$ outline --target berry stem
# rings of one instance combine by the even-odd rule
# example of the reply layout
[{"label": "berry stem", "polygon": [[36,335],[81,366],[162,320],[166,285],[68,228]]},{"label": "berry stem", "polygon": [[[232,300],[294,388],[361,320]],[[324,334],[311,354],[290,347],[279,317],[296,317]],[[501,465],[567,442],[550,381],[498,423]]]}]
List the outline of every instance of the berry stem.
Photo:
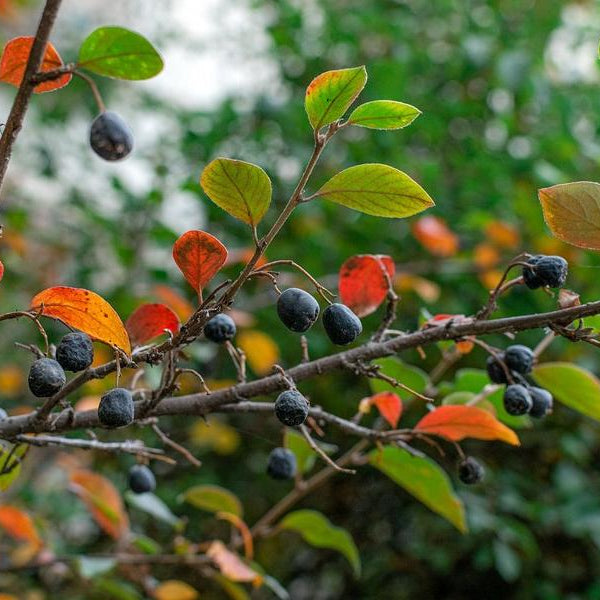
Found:
[{"label": "berry stem", "polygon": [[106,112],[106,108],[96,83],[93,78],[79,70],[75,69],[72,73],[85,81],[90,87],[97,105],[100,113]]}]

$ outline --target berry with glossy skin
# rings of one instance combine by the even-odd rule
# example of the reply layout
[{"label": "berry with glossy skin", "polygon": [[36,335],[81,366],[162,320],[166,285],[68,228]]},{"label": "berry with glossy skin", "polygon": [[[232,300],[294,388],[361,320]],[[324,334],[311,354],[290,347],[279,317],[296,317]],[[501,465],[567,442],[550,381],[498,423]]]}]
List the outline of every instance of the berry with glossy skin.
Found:
[{"label": "berry with glossy skin", "polygon": [[[490,355],[487,359],[486,364],[486,369],[489,377],[492,382],[498,384],[502,384],[507,383],[507,376],[505,371],[503,367],[500,363],[495,356]],[[498,356],[502,360],[504,360],[504,353]]]},{"label": "berry with glossy skin", "polygon": [[287,288],[279,297],[277,303],[277,312],[279,317],[285,326],[292,331],[300,333],[305,332],[314,324],[318,317],[320,309],[319,305],[315,298],[304,290],[297,288]]},{"label": "berry with glossy skin", "polygon": [[131,151],[133,147],[133,136],[131,131],[123,119],[116,113],[110,111],[106,111],[97,116],[92,123],[90,131],[90,144],[93,150],[102,158],[108,161],[117,161],[126,157]]},{"label": "berry with glossy skin", "polygon": [[471,457],[467,457],[459,463],[458,469],[458,473],[460,481],[465,484],[470,485],[478,483],[483,480],[485,473],[483,466],[475,459]]},{"label": "berry with glossy skin", "polygon": [[207,322],[203,330],[206,338],[216,343],[223,343],[233,338],[236,333],[236,326],[232,318],[225,314],[218,314]]},{"label": "berry with glossy skin", "polygon": [[98,418],[103,425],[109,428],[113,428],[122,427],[130,424],[134,418],[134,407],[133,398],[131,392],[124,388],[115,388],[102,395],[98,409]]},{"label": "berry with glossy skin", "polygon": [[274,408],[276,416],[282,424],[292,427],[300,425],[305,422],[308,415],[309,409],[308,403],[305,397],[297,390],[286,390],[279,395],[275,402]]},{"label": "berry with glossy skin", "polygon": [[137,494],[145,493],[154,491],[156,487],[156,480],[152,471],[146,465],[134,465],[129,472],[129,486],[132,491]]},{"label": "berry with glossy skin", "polygon": [[523,276],[525,284],[531,289],[534,289],[545,286],[552,288],[561,288],[565,283],[568,273],[568,263],[563,257],[551,255],[536,255],[526,261],[532,266],[523,268]]},{"label": "berry with glossy skin", "polygon": [[72,332],[63,337],[56,350],[56,360],[66,371],[77,372],[84,370],[92,364],[94,356],[94,352],[91,338],[86,334],[82,332]]},{"label": "berry with glossy skin", "polygon": [[533,403],[531,396],[528,390],[524,385],[518,384],[511,385],[508,385],[504,393],[503,400],[504,406],[507,413],[514,416],[524,415],[531,410]]},{"label": "berry with glossy skin", "polygon": [[29,371],[28,382],[30,390],[34,396],[43,398],[52,396],[60,390],[66,382],[66,376],[64,370],[58,362],[49,358],[40,358],[33,363]]},{"label": "berry with glossy skin", "polygon": [[533,367],[535,357],[533,351],[525,345],[512,345],[505,350],[504,359],[506,364],[510,370],[524,375],[530,373]]},{"label": "berry with glossy skin", "polygon": [[323,324],[326,332],[331,341],[337,345],[346,345],[352,343],[362,331],[362,324],[359,318],[353,313],[351,309],[344,305],[339,303],[335,303],[328,306],[323,313]]},{"label": "berry with glossy skin", "polygon": [[268,475],[274,479],[283,480],[290,479],[294,477],[296,473],[296,459],[294,453],[285,448],[277,447],[269,455],[267,470]]},{"label": "berry with glossy skin", "polygon": [[529,412],[530,416],[537,418],[542,418],[551,412],[553,407],[553,396],[549,391],[538,387],[531,387],[529,390],[533,405]]}]

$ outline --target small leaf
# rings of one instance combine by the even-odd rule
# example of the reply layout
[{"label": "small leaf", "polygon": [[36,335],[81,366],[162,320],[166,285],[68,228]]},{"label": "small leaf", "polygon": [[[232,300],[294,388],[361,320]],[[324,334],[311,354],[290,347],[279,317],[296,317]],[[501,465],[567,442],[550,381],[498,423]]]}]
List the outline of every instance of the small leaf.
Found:
[{"label": "small leaf", "polygon": [[240,348],[244,351],[249,365],[257,375],[265,375],[271,372],[272,368],[279,360],[280,356],[278,346],[270,336],[258,330],[246,330],[239,333],[237,337],[237,342]]},{"label": "small leaf", "polygon": [[0,475],[0,492],[6,491],[13,484],[20,474],[21,472],[22,461],[28,450],[27,445],[19,445],[15,448],[10,450],[0,447],[0,472],[2,472],[9,468],[6,472]]},{"label": "small leaf", "polygon": [[42,542],[35,526],[30,516],[23,511],[13,506],[7,505],[0,505],[0,527],[9,535],[15,539],[29,542],[37,547],[41,546]]},{"label": "small leaf", "polygon": [[[34,38],[33,36],[12,38],[5,46],[0,61],[0,81],[19,87],[23,79]],[[40,68],[40,72],[47,72],[63,66],[62,59],[52,44],[48,42]],[[34,89],[35,93],[51,92],[67,85],[72,77],[72,73],[65,73],[56,79],[38,84]]]},{"label": "small leaf", "polygon": [[118,348],[131,355],[131,347],[127,332],[119,316],[106,300],[97,294],[85,289],[59,286],[46,289],[35,296],[31,302],[30,309],[34,311],[40,311],[43,316],[58,319],[73,328],[88,334],[92,338]]},{"label": "small leaf", "polygon": [[128,504],[152,516],[157,519],[170,525],[178,531],[182,526],[182,521],[174,515],[165,503],[158,497],[154,494],[149,492],[140,494],[136,494],[128,490],[125,495]]},{"label": "small leaf", "polygon": [[131,340],[134,345],[142,344],[160,335],[165,334],[165,330],[170,330],[174,335],[178,332],[180,325],[179,319],[175,313],[167,306],[163,304],[143,304],[134,311],[127,320],[125,326]]},{"label": "small leaf", "polygon": [[337,551],[347,558],[352,567],[356,577],[360,577],[361,565],[358,550],[351,536],[345,529],[335,526],[323,515],[316,511],[304,509],[292,512],[286,515],[279,524],[280,528],[297,532],[302,536],[305,541],[315,547],[332,549]]},{"label": "small leaf", "polygon": [[434,205],[433,201],[425,191],[406,174],[390,166],[382,164],[364,164],[351,167],[335,175],[318,191],[314,195],[370,215],[392,218],[400,218],[407,217],[420,212]]},{"label": "small leaf", "polygon": [[157,600],[197,600],[199,596],[198,592],[185,582],[177,580],[168,580],[160,583],[154,590],[154,598]]},{"label": "small leaf", "polygon": [[272,193],[271,181],[265,171],[256,165],[247,162],[225,158],[217,158],[207,165],[201,174],[200,183],[207,196],[216,204],[232,216],[254,227],[260,222],[270,205]]},{"label": "small leaf", "polygon": [[449,257],[454,255],[458,252],[459,246],[459,238],[448,227],[443,219],[435,216],[426,216],[419,219],[413,223],[411,228],[413,235],[432,255],[443,257]]},{"label": "small leaf", "polygon": [[305,98],[305,107],[310,123],[315,131],[341,118],[363,89],[367,80],[367,73],[364,66],[353,68],[329,71],[321,74],[314,79],[307,88]]},{"label": "small leaf", "polygon": [[247,565],[238,555],[228,550],[224,544],[220,540],[215,540],[210,545],[207,551],[207,555],[213,560],[223,575],[232,581],[247,582],[251,582],[259,585],[262,580],[261,576]]},{"label": "small leaf", "polygon": [[182,500],[191,504],[195,507],[212,513],[225,512],[232,514],[238,517],[242,517],[243,513],[243,507],[238,497],[228,490],[216,485],[202,484],[187,489],[181,496]]},{"label": "small leaf", "polygon": [[117,566],[117,561],[115,558],[105,557],[79,556],[76,561],[79,573],[84,579],[90,579],[99,575],[102,575],[110,571]]},{"label": "small leaf", "polygon": [[348,119],[349,124],[373,129],[390,130],[399,129],[405,127],[413,122],[422,112],[414,106],[400,102],[387,100],[380,100],[365,103],[359,106],[353,111]]},{"label": "small leaf", "polygon": [[366,404],[376,406],[382,417],[390,424],[392,428],[396,428],[400,419],[403,407],[401,398],[395,393],[387,391],[380,392],[366,399]]},{"label": "small leaf", "polygon": [[395,264],[390,256],[382,255],[356,255],[346,260],[340,268],[339,277],[339,291],[341,302],[351,308],[356,315],[361,318],[374,312],[386,298],[388,291],[388,279],[385,275],[386,272],[390,280],[395,276]]},{"label": "small leaf", "polygon": [[119,79],[132,80],[138,80],[149,79],[160,73],[163,68],[163,60],[151,43],[140,34],[124,28],[111,26],[98,28],[89,35],[83,42],[80,48],[78,66],[85,68],[100,75]]},{"label": "small leaf", "polygon": [[201,231],[188,231],[178,238],[173,247],[173,257],[177,265],[190,285],[200,294],[203,289],[224,264],[227,258],[227,249],[217,238],[208,233]]},{"label": "small leaf", "polygon": [[382,450],[373,450],[369,455],[369,461],[371,465],[378,469],[432,510],[447,520],[463,533],[467,531],[463,504],[453,491],[449,477],[437,464],[428,458],[413,456],[403,449],[387,446]]}]

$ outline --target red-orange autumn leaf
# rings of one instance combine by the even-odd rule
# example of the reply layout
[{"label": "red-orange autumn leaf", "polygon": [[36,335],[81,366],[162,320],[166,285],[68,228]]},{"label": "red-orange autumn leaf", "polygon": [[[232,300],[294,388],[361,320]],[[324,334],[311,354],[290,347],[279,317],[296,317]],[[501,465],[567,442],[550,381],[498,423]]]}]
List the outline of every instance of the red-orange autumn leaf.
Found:
[{"label": "red-orange autumn leaf", "polygon": [[386,271],[391,281],[395,273],[395,265],[391,257],[384,255],[356,255],[346,260],[340,268],[339,277],[339,291],[341,301],[352,309],[357,316],[364,317],[374,312],[385,299],[388,291],[388,281],[385,275]]},{"label": "red-orange autumn leaf", "polygon": [[397,394],[385,391],[374,395],[369,399],[371,404],[375,405],[384,419],[390,424],[392,428],[396,428],[401,416],[403,407],[401,399]]},{"label": "red-orange autumn leaf", "polygon": [[[22,81],[33,42],[33,36],[12,38],[5,46],[0,61],[0,81],[19,87]],[[52,44],[48,42],[40,70],[44,72],[53,70],[64,65],[62,59]],[[34,89],[35,93],[47,92],[59,89],[67,85],[73,76],[69,73],[65,73],[56,79],[38,84]]]},{"label": "red-orange autumn leaf", "polygon": [[416,424],[415,430],[425,433],[438,435],[454,441],[459,441],[467,437],[485,440],[500,440],[513,445],[519,445],[518,437],[514,432],[499,421],[490,412],[474,406],[452,405],[438,407],[429,413]]},{"label": "red-orange autumn leaf", "polygon": [[224,576],[232,581],[245,582],[251,582],[255,584],[260,584],[263,578],[243,562],[241,558],[236,554],[227,549],[221,541],[217,540],[211,543],[208,549],[207,554],[218,567],[221,572]]},{"label": "red-orange autumn leaf", "polygon": [[165,330],[170,330],[174,335],[178,332],[180,324],[179,319],[175,313],[167,306],[163,304],[154,304],[150,303],[139,306],[130,316],[126,322],[126,328],[131,340],[135,344],[142,344],[156,337],[165,333]]},{"label": "red-orange autumn leaf", "polygon": [[8,505],[2,505],[0,508],[0,526],[7,534],[16,539],[29,542],[36,546],[40,546],[42,543],[35,526],[29,515],[23,511],[15,507]]},{"label": "red-orange autumn leaf", "polygon": [[195,230],[184,233],[175,243],[173,247],[173,257],[177,265],[190,285],[200,294],[202,289],[214,276],[226,261],[227,257],[227,249],[217,238],[205,232]]},{"label": "red-orange autumn leaf", "polygon": [[412,224],[412,232],[414,237],[431,253],[437,256],[444,257],[453,256],[458,251],[459,245],[459,237],[450,230],[443,219],[435,216],[426,216],[420,218]]},{"label": "red-orange autumn leaf", "polygon": [[129,531],[129,520],[119,493],[112,483],[107,479],[90,471],[82,469],[76,469],[70,475],[70,488],[84,503],[99,526],[108,534],[115,539],[119,539]]},{"label": "red-orange autumn leaf", "polygon": [[120,349],[128,354],[132,353],[130,342],[126,329],[119,316],[107,301],[97,294],[85,289],[60,286],[46,289],[35,296],[31,301],[30,310],[38,311],[44,316],[57,319],[71,327],[86,333],[94,339]]}]

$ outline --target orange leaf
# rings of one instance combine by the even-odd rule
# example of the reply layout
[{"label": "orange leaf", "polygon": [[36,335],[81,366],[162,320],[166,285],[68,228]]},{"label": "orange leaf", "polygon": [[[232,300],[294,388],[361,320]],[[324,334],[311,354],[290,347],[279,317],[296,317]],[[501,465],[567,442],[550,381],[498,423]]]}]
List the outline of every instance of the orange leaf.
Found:
[{"label": "orange leaf", "polygon": [[70,488],[84,503],[99,526],[108,534],[115,539],[123,537],[129,530],[129,520],[124,508],[120,494],[109,480],[88,470],[79,469],[70,473]]},{"label": "orange leaf", "polygon": [[167,580],[159,584],[154,591],[154,598],[157,600],[196,600],[199,596],[197,591],[186,583],[178,580]]},{"label": "orange leaf", "polygon": [[194,307],[190,302],[177,292],[171,288],[165,285],[157,284],[153,289],[153,293],[166,304],[172,308],[182,322],[186,321],[194,312]]},{"label": "orange leaf", "polygon": [[218,567],[223,575],[232,581],[247,582],[252,582],[259,585],[262,581],[262,577],[243,562],[238,555],[228,550],[221,541],[215,540],[210,545],[208,549],[207,554]]},{"label": "orange leaf", "polygon": [[0,526],[10,536],[18,540],[23,540],[31,543],[37,547],[41,546],[42,542],[39,536],[36,528],[32,520],[28,514],[21,510],[13,506],[3,504],[0,508]]},{"label": "orange leaf", "polygon": [[356,255],[346,260],[340,268],[339,277],[339,290],[341,301],[353,310],[357,316],[364,317],[374,312],[385,299],[388,292],[388,280],[386,272],[390,279],[395,275],[395,265],[391,257],[384,255]]},{"label": "orange leaf", "polygon": [[370,399],[371,404],[375,405],[384,419],[390,424],[392,428],[396,428],[401,416],[403,407],[401,398],[395,393],[385,391],[373,395]]},{"label": "orange leaf", "polygon": [[178,238],[173,247],[173,258],[188,282],[200,295],[202,289],[220,269],[227,259],[227,249],[217,238],[203,231],[188,231]]},{"label": "orange leaf", "polygon": [[506,249],[516,250],[520,242],[520,236],[518,230],[511,224],[501,221],[492,221],[485,226],[485,232],[487,239],[499,246]]},{"label": "orange leaf", "polygon": [[180,324],[178,317],[169,307],[163,304],[143,304],[134,311],[127,320],[125,325],[131,340],[135,344],[142,344],[153,338],[163,334],[168,330],[175,334],[178,332]]},{"label": "orange leaf", "polygon": [[448,227],[443,219],[433,216],[425,216],[414,222],[412,226],[412,232],[415,238],[431,253],[437,256],[444,257],[452,256],[457,253],[459,246],[459,238]]},{"label": "orange leaf", "polygon": [[97,294],[85,289],[59,286],[46,289],[35,296],[31,301],[30,310],[40,311],[43,316],[58,319],[73,328],[86,333],[92,338],[118,348],[127,353],[131,353],[130,341],[126,330],[119,316],[107,301]]},{"label": "orange leaf", "polygon": [[[33,36],[12,38],[5,46],[0,61],[0,81],[19,87],[23,79],[34,38]],[[41,72],[51,71],[63,65],[62,59],[52,44],[48,42],[40,69]],[[35,93],[47,92],[59,89],[67,85],[73,77],[69,72],[56,79],[38,84],[34,89]]]},{"label": "orange leaf", "polygon": [[467,437],[485,440],[500,440],[513,445],[519,445],[518,437],[513,431],[500,422],[489,412],[473,406],[455,405],[448,405],[439,407],[429,413],[419,421],[415,427],[416,430],[424,433],[438,435],[454,441],[459,441]]}]

